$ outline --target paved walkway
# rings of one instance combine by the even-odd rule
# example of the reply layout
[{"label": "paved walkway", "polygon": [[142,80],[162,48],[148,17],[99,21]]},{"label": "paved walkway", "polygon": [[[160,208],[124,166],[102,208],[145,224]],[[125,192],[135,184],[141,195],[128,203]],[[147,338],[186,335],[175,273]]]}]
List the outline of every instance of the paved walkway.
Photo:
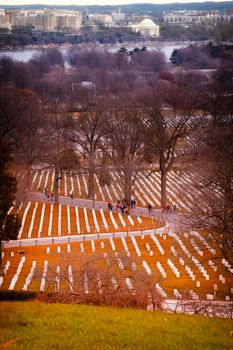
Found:
[{"label": "paved walkway", "polygon": [[[56,244],[78,242],[76,241],[94,240],[99,239],[119,237],[126,236],[130,236],[149,235],[153,233],[162,233],[169,229],[173,230],[176,222],[180,215],[174,214],[163,214],[158,210],[153,210],[150,216],[147,208],[137,207],[131,210],[131,214],[137,216],[143,216],[152,217],[159,220],[163,221],[162,227],[154,230],[153,228],[141,231],[118,232],[96,233],[91,234],[58,236],[53,237],[35,238],[31,238],[21,239],[16,241],[12,241],[4,242],[4,247],[24,247],[33,245]],[[97,210],[101,209],[108,210],[107,202],[95,201],[94,204],[92,200],[84,199],[80,199],[76,198],[72,199],[69,197],[59,196],[59,203],[65,205],[84,207],[92,209],[93,207]],[[39,201],[43,202],[52,203],[54,202],[49,199],[42,193],[38,193],[30,192],[27,196],[27,200],[33,201]]]},{"label": "paved walkway", "polygon": [[[131,215],[140,216],[152,217],[168,223],[171,228],[174,228],[174,226],[179,224],[179,214],[169,214],[163,213],[159,210],[153,210],[150,216],[147,208],[137,207],[129,210]],[[93,208],[97,210],[101,209],[108,210],[107,202],[100,201],[94,200],[76,198],[72,199],[69,197],[59,196],[59,204],[64,205],[76,206],[84,208],[85,207],[91,209]],[[50,200],[52,199],[47,199],[45,195],[42,193],[29,192],[26,198],[31,201],[40,201],[50,203],[55,202]],[[116,206],[114,203],[113,207],[113,211],[116,211]]]},{"label": "paved walkway", "polygon": [[[150,216],[147,208],[139,207],[131,209],[130,214],[137,216],[143,216],[150,217],[161,220],[163,223],[160,228],[153,230],[153,228],[142,231],[120,232],[111,232],[98,234],[98,233],[79,235],[49,237],[39,238],[34,238],[32,239],[28,238],[15,241],[4,242],[4,247],[24,247],[34,245],[52,244],[69,243],[78,241],[93,240],[99,239],[100,237],[104,239],[105,238],[127,236],[149,235],[153,233],[162,233],[168,230],[174,231],[178,227],[180,219],[180,215],[176,213],[170,214],[161,213],[161,211],[157,210],[152,211]],[[97,210],[101,209],[108,210],[107,202],[98,201],[94,201],[86,199],[82,199],[76,198],[72,199],[69,197],[59,196],[59,203],[63,205],[68,205],[72,206],[85,207],[91,209],[93,208]],[[49,199],[42,193],[29,192],[27,195],[27,200],[34,202],[38,201],[48,203],[54,203]],[[116,211],[116,206],[114,206],[114,211]]]},{"label": "paved walkway", "polygon": [[43,245],[57,244],[68,243],[80,242],[89,241],[93,241],[103,239],[126,237],[146,236],[153,234],[159,234],[166,233],[170,226],[166,225],[156,229],[149,229],[141,231],[140,230],[132,231],[124,231],[108,232],[85,234],[68,235],[62,236],[54,236],[35,238],[28,238],[17,240],[11,240],[3,243],[3,248],[17,247],[21,248],[23,247]]}]

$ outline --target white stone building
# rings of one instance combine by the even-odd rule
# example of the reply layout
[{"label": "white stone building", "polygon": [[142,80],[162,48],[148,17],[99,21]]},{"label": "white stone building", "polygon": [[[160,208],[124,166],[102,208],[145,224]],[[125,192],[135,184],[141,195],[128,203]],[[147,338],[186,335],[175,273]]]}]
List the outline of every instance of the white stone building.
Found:
[{"label": "white stone building", "polygon": [[159,36],[159,25],[157,25],[150,19],[144,19],[144,20],[139,23],[140,24],[135,24],[131,25],[131,28],[133,32],[139,32],[144,36]]}]

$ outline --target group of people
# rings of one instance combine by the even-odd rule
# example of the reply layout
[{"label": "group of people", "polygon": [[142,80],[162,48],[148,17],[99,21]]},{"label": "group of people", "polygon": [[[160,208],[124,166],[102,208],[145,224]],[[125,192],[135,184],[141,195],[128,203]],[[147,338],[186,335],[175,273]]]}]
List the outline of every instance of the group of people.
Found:
[{"label": "group of people", "polygon": [[[129,208],[135,208],[136,206],[136,200],[134,199],[129,200],[131,201],[127,201],[124,197],[122,200],[118,200],[116,204],[116,209],[118,212],[125,213],[127,216],[129,213]],[[111,202],[108,202],[108,207],[109,211],[111,211],[113,210],[113,206]]]},{"label": "group of people", "polygon": [[163,205],[165,204],[161,205],[161,212],[164,213],[170,214],[175,213],[177,208],[175,204],[173,205]]},{"label": "group of people", "polygon": [[[176,212],[177,208],[175,204],[173,205],[169,205],[170,204],[166,205],[161,205],[161,212],[164,213],[171,214]],[[147,207],[149,214],[150,216],[153,210],[153,208],[151,204],[149,203]]]},{"label": "group of people", "polygon": [[[129,213],[129,208],[135,208],[137,203],[136,204],[136,200],[132,198],[129,202],[124,197],[122,200],[118,200],[116,204],[116,210],[119,212],[124,213],[128,215]],[[177,208],[175,204],[173,205],[166,205],[162,204],[161,207],[161,212],[164,213],[170,214],[175,213]],[[44,187],[44,193],[47,199],[52,201],[54,197],[54,193],[48,193],[47,187]],[[152,214],[153,208],[150,202],[147,207],[149,214],[150,215]],[[108,207],[109,211],[113,211],[113,204],[110,202],[108,202]],[[74,197],[73,191],[71,189],[70,194],[70,198],[73,199]]]},{"label": "group of people", "polygon": [[[54,197],[54,195],[51,191],[51,193],[48,192],[47,187],[44,187],[44,193],[47,199],[50,199],[52,201]],[[70,198],[73,199],[74,199],[74,195],[72,189],[70,192]]]}]

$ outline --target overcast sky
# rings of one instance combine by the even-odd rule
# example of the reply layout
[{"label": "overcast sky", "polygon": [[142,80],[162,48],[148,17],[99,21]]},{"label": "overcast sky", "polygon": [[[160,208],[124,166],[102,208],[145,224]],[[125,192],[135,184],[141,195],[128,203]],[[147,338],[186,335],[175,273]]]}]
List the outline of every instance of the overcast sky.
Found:
[{"label": "overcast sky", "polygon": [[[8,5],[37,4],[60,5],[71,5],[69,4],[78,5],[112,5],[136,3],[152,3],[156,4],[169,3],[181,2],[179,3],[199,2],[203,2],[207,0],[152,0],[0,0],[0,7],[3,5]],[[224,0],[218,0],[217,2],[226,1]]]}]

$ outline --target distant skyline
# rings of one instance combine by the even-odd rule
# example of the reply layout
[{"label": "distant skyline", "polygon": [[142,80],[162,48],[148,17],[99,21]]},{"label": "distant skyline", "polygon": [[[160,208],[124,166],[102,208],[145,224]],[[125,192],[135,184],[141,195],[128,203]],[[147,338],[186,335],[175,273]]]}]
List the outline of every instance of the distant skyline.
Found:
[{"label": "distant skyline", "polygon": [[[0,8],[5,5],[28,5],[41,4],[57,6],[66,5],[79,5],[83,6],[87,5],[117,5],[139,3],[164,4],[175,3],[189,3],[208,2],[205,0],[151,0],[43,0],[2,0],[4,1],[0,1]],[[213,2],[220,2],[229,1],[231,0],[213,0]]]}]

